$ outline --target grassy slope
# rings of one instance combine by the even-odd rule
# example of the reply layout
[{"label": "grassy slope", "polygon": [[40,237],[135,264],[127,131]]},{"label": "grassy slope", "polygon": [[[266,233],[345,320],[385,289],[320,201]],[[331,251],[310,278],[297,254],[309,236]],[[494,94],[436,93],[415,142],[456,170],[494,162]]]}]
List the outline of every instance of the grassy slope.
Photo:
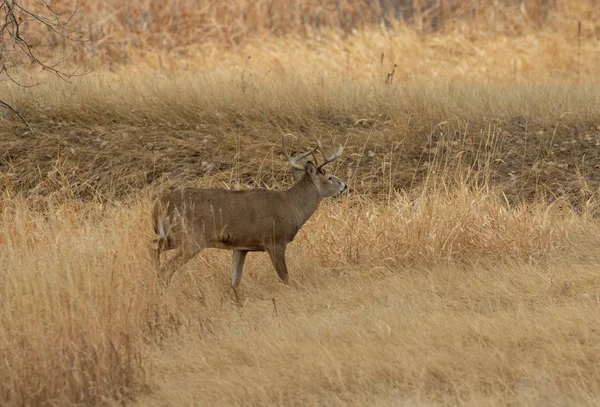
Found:
[{"label": "grassy slope", "polygon": [[460,163],[478,170],[485,168],[489,177],[512,201],[531,200],[538,192],[567,198],[578,204],[598,190],[600,174],[598,147],[600,140],[599,84],[591,79],[579,85],[563,81],[534,84],[473,83],[437,81],[427,84],[417,81],[392,86],[349,84],[334,79],[316,83],[305,77],[250,81],[235,76],[223,75],[206,78],[184,73],[173,79],[149,74],[119,79],[109,75],[93,75],[73,85],[52,82],[35,91],[13,95],[39,129],[39,138],[22,135],[18,126],[5,127],[0,142],[5,183],[17,192],[33,195],[51,195],[65,189],[81,198],[119,199],[150,187],[187,183],[203,184],[274,184],[283,180],[279,139],[287,131],[300,136],[302,147],[312,142],[312,138],[333,136],[346,146],[346,154],[336,170],[349,179],[357,192],[387,194],[392,189],[410,190],[421,185],[433,165],[442,165],[447,172]]}]

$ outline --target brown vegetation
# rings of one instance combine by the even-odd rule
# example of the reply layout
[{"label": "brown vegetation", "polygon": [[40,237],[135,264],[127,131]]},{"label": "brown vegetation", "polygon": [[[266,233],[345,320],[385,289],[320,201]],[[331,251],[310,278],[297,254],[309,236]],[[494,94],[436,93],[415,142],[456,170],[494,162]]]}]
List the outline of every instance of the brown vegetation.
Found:
[{"label": "brown vegetation", "polygon": [[[507,12],[500,29],[490,31],[478,11],[478,24],[469,23],[467,9],[444,34],[423,35],[425,28],[363,29],[350,35],[333,20],[318,32],[282,18],[266,22],[260,1],[242,36],[211,29],[210,43],[194,44],[197,33],[184,31],[203,11],[216,26],[235,28],[230,9],[194,9],[184,0],[162,9],[152,2],[125,3],[129,10],[103,19],[111,3],[80,2],[81,22],[92,15],[105,32],[79,56],[99,71],[69,83],[46,78],[40,86],[26,89],[0,82],[1,97],[19,108],[37,130],[34,138],[19,122],[0,117],[0,404],[17,405],[130,402],[145,405],[217,404],[414,405],[598,404],[600,400],[599,282],[600,86],[596,77],[598,59],[591,2],[526,2],[526,12]],[[154,237],[149,219],[152,199],[159,191],[184,185],[285,188],[291,180],[278,143],[283,132],[294,132],[303,142],[332,135],[345,146],[343,158],[330,169],[351,186],[350,195],[324,204],[288,247],[291,287],[281,285],[264,254],[249,254],[238,304],[229,292],[231,253],[207,249],[177,274],[169,290],[161,291],[145,245]],[[291,30],[282,36],[267,35],[268,24],[281,24]],[[582,35],[570,30],[573,15],[583,21]],[[547,9],[540,26],[530,13]],[[273,2],[272,17],[284,3]],[[127,38],[128,44],[115,44],[116,37]]]},{"label": "brown vegetation", "polygon": [[408,400],[459,402],[489,400],[502,404],[511,400],[543,402],[556,396],[571,402],[592,402],[598,394],[597,341],[598,261],[598,220],[576,214],[561,205],[508,207],[498,197],[461,187],[448,194],[439,191],[414,200],[392,195],[387,205],[358,197],[324,205],[289,248],[292,287],[281,286],[264,255],[250,255],[240,304],[235,304],[229,290],[230,252],[215,250],[203,252],[162,295],[145,247],[150,235],[147,200],[105,210],[98,205],[65,201],[47,211],[31,210],[23,200],[4,196],[2,215],[1,295],[5,304],[0,311],[2,359],[8,368],[0,390],[4,404],[97,402],[105,397],[130,397],[151,384],[153,390],[142,398],[142,404],[196,402],[237,404],[346,402]]},{"label": "brown vegetation", "polygon": [[[539,63],[546,64],[549,59],[556,59],[556,69],[573,74],[581,69],[574,65],[598,65],[597,53],[592,55],[594,63],[585,57],[586,49],[600,38],[599,11],[593,0],[437,0],[393,0],[389,1],[333,0],[320,1],[306,0],[291,3],[285,0],[210,2],[200,5],[196,0],[182,0],[167,2],[154,0],[130,1],[109,0],[100,2],[85,0],[73,1],[59,0],[51,4],[66,17],[76,11],[69,25],[68,37],[58,35],[23,13],[18,16],[24,20],[20,28],[22,37],[33,45],[36,55],[46,55],[49,61],[60,62],[66,57],[73,58],[81,72],[90,68],[107,68],[114,71],[123,66],[151,64],[162,69],[195,69],[199,65],[214,68],[215,61],[232,58],[230,52],[246,51],[245,58],[259,52],[279,59],[283,54],[273,52],[273,38],[288,38],[285,58],[276,64],[267,64],[268,69],[292,69],[286,60],[298,54],[294,48],[307,45],[311,48],[332,36],[332,49],[338,70],[356,58],[366,58],[373,65],[385,56],[383,69],[388,73],[396,62],[400,71],[429,77],[429,69],[439,70],[447,65],[465,69],[480,69],[497,78],[507,76],[494,68],[498,64],[507,64],[515,72],[539,71]],[[371,34],[373,26],[383,29],[358,48],[340,41]],[[53,14],[36,4],[26,3],[27,7],[51,19]],[[424,56],[415,42],[432,45],[434,52]],[[478,58],[493,58],[502,48],[511,54],[496,55],[496,60],[473,65]],[[565,44],[578,50],[569,54],[570,61],[563,62]],[[301,64],[313,70],[333,56],[329,55],[317,65],[301,60]],[[521,60],[533,48],[537,48],[533,60]],[[369,74],[380,73],[378,68],[369,70]],[[69,38],[84,40],[71,42]]]},{"label": "brown vegetation", "polygon": [[464,164],[486,176],[494,185],[500,187],[511,202],[531,201],[538,197],[565,198],[577,206],[595,194],[600,184],[599,84],[588,78],[583,83],[555,82],[521,85],[435,81],[428,84],[416,81],[401,85],[350,85],[332,78],[318,85],[302,77],[295,79],[247,80],[227,75],[206,78],[183,74],[175,79],[149,74],[121,77],[101,74],[70,84],[54,81],[33,90],[8,89],[11,101],[25,112],[40,134],[35,138],[24,134],[20,122],[9,126],[0,143],[4,187],[31,197],[61,194],[88,200],[99,199],[121,200],[143,189],[181,185],[272,185],[287,178],[278,141],[282,133],[292,132],[309,142],[314,135],[333,135],[346,146],[346,153],[338,170],[357,192],[387,196],[390,191],[419,189],[436,165],[442,177]]}]

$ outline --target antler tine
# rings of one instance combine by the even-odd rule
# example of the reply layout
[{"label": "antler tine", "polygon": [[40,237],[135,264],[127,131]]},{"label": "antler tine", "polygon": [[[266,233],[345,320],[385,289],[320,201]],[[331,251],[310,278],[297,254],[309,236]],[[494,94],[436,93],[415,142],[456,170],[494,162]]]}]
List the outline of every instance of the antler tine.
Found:
[{"label": "antler tine", "polygon": [[[317,148],[320,152],[324,159],[324,161],[322,164],[318,165],[318,169],[320,169],[324,166],[334,161],[342,155],[343,150],[343,146],[340,144],[338,151],[331,156],[327,157],[322,146],[321,141],[315,138],[318,146]],[[335,142],[332,136],[332,149],[335,149]]]},{"label": "antler tine", "polygon": [[296,169],[303,170],[304,170],[304,167],[296,162],[308,156],[309,155],[314,153],[315,149],[310,150],[306,152],[297,154],[293,157],[290,157],[285,146],[285,136],[288,135],[292,135],[293,137],[293,134],[289,133],[282,135],[282,147],[283,153],[286,158],[292,167]]}]

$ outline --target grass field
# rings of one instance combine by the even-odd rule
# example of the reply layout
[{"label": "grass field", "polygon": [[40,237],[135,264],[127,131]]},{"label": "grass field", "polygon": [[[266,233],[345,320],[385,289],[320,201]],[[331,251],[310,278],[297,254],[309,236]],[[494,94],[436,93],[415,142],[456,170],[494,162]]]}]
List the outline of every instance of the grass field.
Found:
[{"label": "grass field", "polygon": [[[195,405],[600,405],[600,204],[600,84],[596,76],[599,56],[592,19],[582,2],[583,33],[578,36],[559,9],[548,16],[549,29],[534,28],[535,16],[506,19],[494,33],[480,23],[432,34],[408,25],[392,31],[373,27],[351,33],[332,22],[323,29],[304,33],[292,25],[289,35],[266,34],[259,23],[247,27],[239,44],[217,38],[194,46],[187,37],[171,49],[159,46],[152,30],[139,35],[143,45],[120,44],[119,59],[100,43],[75,57],[94,71],[69,83],[45,76],[41,86],[24,88],[0,81],[1,98],[18,107],[37,132],[35,137],[8,114],[0,119],[0,405],[78,404]],[[332,136],[345,146],[344,156],[329,169],[349,184],[349,195],[325,201],[288,248],[291,286],[281,285],[265,254],[249,255],[237,303],[230,290],[231,252],[206,250],[176,274],[168,291],[159,286],[146,246],[154,238],[149,216],[153,198],[162,191],[184,185],[236,188],[288,188],[292,179],[279,147],[280,136],[287,131],[299,136],[295,149]],[[130,24],[118,19],[107,25],[115,35]],[[82,14],[92,6],[82,1]]]},{"label": "grass field", "polygon": [[488,193],[459,188],[448,194],[437,192],[412,201],[397,195],[384,204],[356,196],[326,203],[288,250],[292,281],[290,288],[279,283],[264,254],[250,255],[238,305],[228,289],[230,253],[209,249],[178,274],[167,292],[160,291],[144,247],[150,237],[146,199],[104,210],[96,204],[61,203],[56,207],[35,211],[19,198],[3,198],[2,298],[2,347],[8,375],[1,386],[4,404],[51,402],[98,402],[105,397],[134,398],[142,405],[221,404],[346,404],[525,403],[597,404],[598,400],[598,244],[598,219],[575,213],[559,204],[510,207]]}]

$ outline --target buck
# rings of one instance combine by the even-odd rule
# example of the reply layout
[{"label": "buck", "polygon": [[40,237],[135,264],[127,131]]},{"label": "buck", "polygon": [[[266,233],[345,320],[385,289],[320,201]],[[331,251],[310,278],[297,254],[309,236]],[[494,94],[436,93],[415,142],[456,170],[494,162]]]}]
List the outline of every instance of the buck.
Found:
[{"label": "buck", "polygon": [[[325,172],[324,167],[341,156],[344,148],[340,145],[338,151],[327,157],[319,140],[316,147],[306,152],[290,157],[285,145],[285,134],[282,138],[283,154],[291,166],[295,183],[290,189],[283,191],[260,189],[235,191],[220,189],[204,189],[188,188],[168,193],[158,199],[154,206],[152,215],[155,232],[159,237],[152,243],[154,259],[160,279],[168,285],[175,271],[206,247],[233,250],[233,261],[231,285],[237,298],[236,288],[240,285],[246,255],[252,251],[267,251],[281,282],[288,284],[289,280],[285,257],[286,247],[294,238],[303,225],[317,209],[323,198],[343,194],[347,189],[346,184],[339,179]],[[161,252],[177,249],[172,258],[161,267],[160,260]],[[299,162],[310,155],[314,158],[314,163],[308,160],[303,166]],[[318,149],[324,161],[319,164],[315,154]]]}]

